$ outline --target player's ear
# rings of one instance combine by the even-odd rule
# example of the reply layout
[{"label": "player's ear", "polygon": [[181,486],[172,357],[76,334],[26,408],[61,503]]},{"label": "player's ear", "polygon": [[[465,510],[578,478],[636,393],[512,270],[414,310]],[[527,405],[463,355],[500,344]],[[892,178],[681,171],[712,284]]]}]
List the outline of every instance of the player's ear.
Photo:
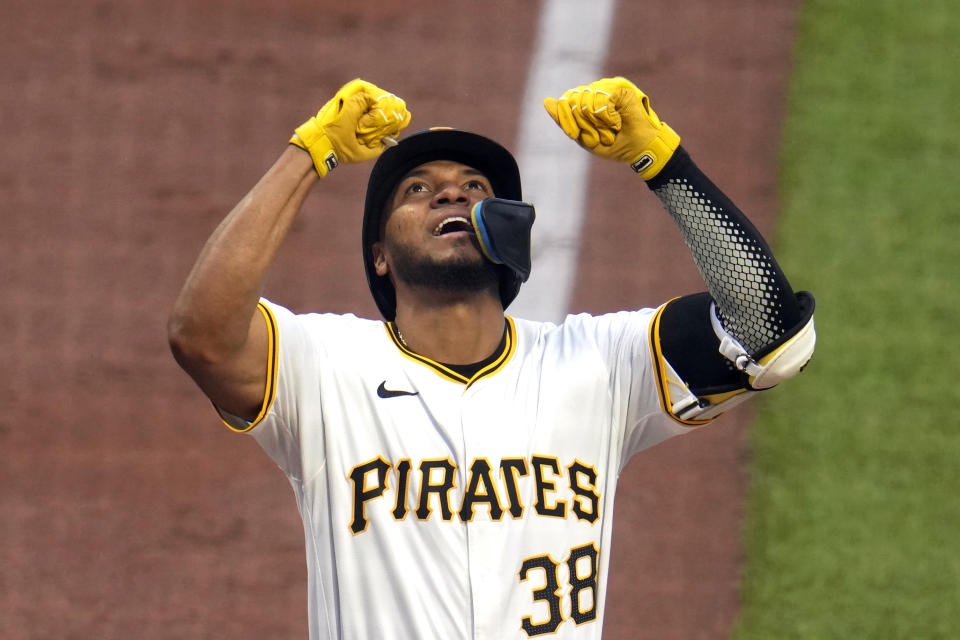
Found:
[{"label": "player's ear", "polygon": [[370,249],[372,253],[374,268],[378,276],[384,276],[388,274],[389,270],[388,264],[384,253],[382,241],[377,241],[371,245]]}]

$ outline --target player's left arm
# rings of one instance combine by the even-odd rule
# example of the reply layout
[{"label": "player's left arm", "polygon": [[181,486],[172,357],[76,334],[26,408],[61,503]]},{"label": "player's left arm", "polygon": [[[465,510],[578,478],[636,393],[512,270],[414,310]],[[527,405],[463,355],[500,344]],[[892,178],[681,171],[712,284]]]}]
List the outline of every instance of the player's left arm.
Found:
[{"label": "player's left arm", "polygon": [[665,397],[674,416],[696,423],[714,416],[757,391],[771,387],[799,372],[811,357],[814,347],[813,296],[806,292],[795,293],[765,240],[738,207],[704,175],[680,144],[680,137],[654,113],[647,96],[629,81],[620,77],[605,79],[567,91],[560,99],[546,98],[545,109],[569,137],[592,153],[629,164],[660,200],[680,230],[707,287],[708,293],[674,299],[659,310],[653,338],[663,361]]}]

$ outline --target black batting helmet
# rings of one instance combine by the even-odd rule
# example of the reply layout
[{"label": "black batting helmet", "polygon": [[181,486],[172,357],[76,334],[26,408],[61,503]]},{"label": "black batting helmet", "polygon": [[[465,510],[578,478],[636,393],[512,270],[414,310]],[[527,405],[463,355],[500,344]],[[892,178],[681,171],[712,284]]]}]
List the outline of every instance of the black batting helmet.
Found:
[{"label": "black batting helmet", "polygon": [[[396,313],[396,293],[388,276],[378,276],[373,263],[372,245],[379,240],[381,218],[396,185],[409,171],[422,164],[437,160],[448,160],[461,163],[481,172],[490,182],[495,196],[511,200],[522,200],[520,175],[515,159],[503,146],[483,136],[465,131],[442,127],[437,127],[415,133],[399,141],[397,145],[386,150],[380,155],[371,172],[368,182],[362,226],[362,252],[367,281],[379,311],[386,320],[394,321]],[[518,294],[521,283],[520,277],[505,265],[497,265],[501,303],[505,309]]]}]

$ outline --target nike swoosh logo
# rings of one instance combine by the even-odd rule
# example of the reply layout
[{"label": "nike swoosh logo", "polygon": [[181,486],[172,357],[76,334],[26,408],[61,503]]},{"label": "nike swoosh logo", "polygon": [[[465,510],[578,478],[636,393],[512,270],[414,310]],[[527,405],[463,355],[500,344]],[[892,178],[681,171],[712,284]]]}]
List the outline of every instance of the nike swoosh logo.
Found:
[{"label": "nike swoosh logo", "polygon": [[419,392],[400,390],[393,390],[385,388],[386,382],[385,380],[377,387],[377,395],[381,398],[393,398],[403,396],[414,396],[419,395]]}]

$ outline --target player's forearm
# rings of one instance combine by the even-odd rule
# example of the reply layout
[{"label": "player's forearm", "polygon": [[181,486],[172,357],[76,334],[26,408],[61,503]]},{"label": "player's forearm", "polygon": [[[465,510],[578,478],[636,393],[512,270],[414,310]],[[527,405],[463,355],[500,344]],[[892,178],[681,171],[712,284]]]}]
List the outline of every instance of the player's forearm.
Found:
[{"label": "player's forearm", "polygon": [[267,273],[307,193],[318,177],[309,154],[291,145],[252,189],[234,208],[209,238],[176,300],[169,324],[170,339],[180,351],[189,350],[208,360],[226,359],[243,348]]},{"label": "player's forearm", "polygon": [[647,182],[680,229],[711,295],[716,302],[723,325],[750,353],[756,355],[785,335],[804,317],[804,313],[786,277],[760,233],[746,217],[700,170],[681,146],[656,178]]},{"label": "player's forearm", "polygon": [[716,332],[737,341],[736,348],[755,356],[775,346],[812,313],[812,304],[803,309],[766,243],[751,223],[697,167],[681,147],[679,135],[656,115],[647,95],[625,78],[619,76],[599,80],[567,91],[558,99],[549,97],[543,102],[547,112],[570,138],[593,153],[628,164],[655,192],[676,222],[718,308],[722,327],[713,326]]}]

